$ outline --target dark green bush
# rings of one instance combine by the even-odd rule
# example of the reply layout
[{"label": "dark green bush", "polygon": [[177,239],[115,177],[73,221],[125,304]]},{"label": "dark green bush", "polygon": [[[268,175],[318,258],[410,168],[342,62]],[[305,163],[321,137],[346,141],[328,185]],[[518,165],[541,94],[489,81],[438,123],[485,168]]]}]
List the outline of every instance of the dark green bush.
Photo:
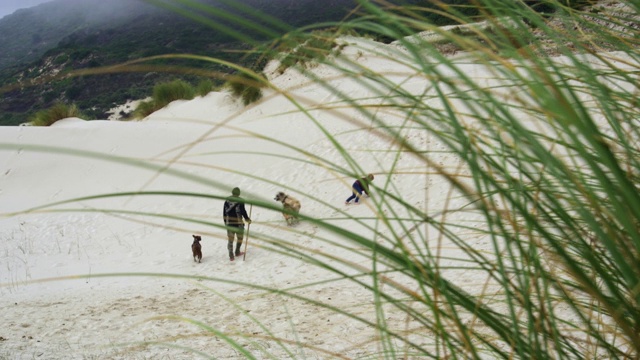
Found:
[{"label": "dark green bush", "polygon": [[259,80],[246,73],[239,73],[231,78],[226,84],[231,90],[234,97],[242,99],[243,104],[246,106],[259,100],[262,96],[262,90],[266,81],[263,74],[258,75],[262,78]]},{"label": "dark green bush", "polygon": [[72,86],[66,89],[65,94],[67,98],[72,100],[77,98],[82,92],[83,91],[83,87],[78,85],[74,86]]},{"label": "dark green bush", "polygon": [[53,63],[56,65],[58,65],[63,64],[69,60],[69,56],[65,54],[60,54],[54,59]]}]

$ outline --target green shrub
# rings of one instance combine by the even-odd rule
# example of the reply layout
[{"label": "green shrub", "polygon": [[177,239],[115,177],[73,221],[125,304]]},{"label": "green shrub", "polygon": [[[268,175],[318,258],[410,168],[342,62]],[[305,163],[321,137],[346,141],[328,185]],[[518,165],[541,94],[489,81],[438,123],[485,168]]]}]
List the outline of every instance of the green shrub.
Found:
[{"label": "green shrub", "polygon": [[139,103],[135,110],[132,113],[132,118],[135,119],[142,119],[148,116],[161,108],[157,106],[154,100],[150,100],[148,101],[144,101]]},{"label": "green shrub", "polygon": [[204,96],[214,90],[214,85],[212,81],[208,79],[207,79],[200,81],[196,87],[196,94],[200,96]]},{"label": "green shrub", "polygon": [[82,85],[75,85],[66,89],[65,94],[65,95],[68,99],[73,100],[77,98],[82,92],[84,90]]},{"label": "green shrub", "polygon": [[58,93],[53,91],[48,91],[42,94],[42,98],[45,103],[48,103],[52,101],[58,97]]},{"label": "green shrub", "polygon": [[206,84],[201,87],[197,92],[192,85],[182,80],[175,80],[170,82],[157,84],[154,88],[152,98],[151,100],[141,102],[133,112],[132,117],[135,119],[141,119],[166,106],[172,102],[178,100],[190,100],[206,88]]},{"label": "green shrub", "polygon": [[81,115],[77,106],[73,104],[69,105],[62,103],[58,103],[46,110],[39,111],[30,118],[29,123],[34,126],[49,126],[58,121],[59,120],[72,117],[84,117]]},{"label": "green shrub", "polygon": [[261,89],[256,87],[247,87],[242,93],[241,98],[245,106],[250,104],[256,102],[261,99],[263,95]]},{"label": "green shrub", "polygon": [[17,113],[7,112],[1,113],[0,111],[0,123],[4,126],[14,126],[19,125],[25,121],[25,115],[21,113]]},{"label": "green shrub", "polygon": [[314,32],[309,36],[307,40],[295,43],[293,39],[290,43],[293,44],[289,50],[280,48],[284,53],[280,60],[280,65],[276,72],[281,74],[289,68],[293,66],[309,67],[312,64],[316,64],[323,61],[327,56],[339,54],[341,47],[338,46],[333,35],[321,32]]},{"label": "green shrub", "polygon": [[161,108],[176,100],[191,100],[196,96],[196,92],[192,85],[182,80],[176,80],[169,82],[156,85],[153,90],[153,97],[155,104]]},{"label": "green shrub", "polygon": [[242,99],[242,101],[245,106],[255,102],[262,98],[262,89],[264,86],[266,80],[263,74],[259,74],[260,78],[259,81],[250,75],[243,72],[236,75],[229,80],[226,85],[230,88],[233,96]]},{"label": "green shrub", "polygon": [[69,60],[69,56],[66,54],[60,54],[55,58],[53,62],[55,65],[59,65],[65,63]]}]

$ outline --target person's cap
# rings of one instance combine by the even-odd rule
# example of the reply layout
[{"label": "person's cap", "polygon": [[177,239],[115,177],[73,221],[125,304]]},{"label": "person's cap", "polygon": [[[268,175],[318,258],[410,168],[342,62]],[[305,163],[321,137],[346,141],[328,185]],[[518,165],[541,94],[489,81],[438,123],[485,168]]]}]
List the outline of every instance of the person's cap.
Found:
[{"label": "person's cap", "polygon": [[235,196],[239,196],[241,192],[239,188],[237,187],[235,187],[232,191],[232,195]]}]

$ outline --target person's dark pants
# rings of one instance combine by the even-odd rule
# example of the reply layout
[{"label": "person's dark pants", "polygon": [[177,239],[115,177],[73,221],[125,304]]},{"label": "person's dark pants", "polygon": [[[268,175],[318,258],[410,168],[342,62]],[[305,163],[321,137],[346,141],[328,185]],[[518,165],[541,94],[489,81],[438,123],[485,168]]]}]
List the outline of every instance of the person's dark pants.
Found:
[{"label": "person's dark pants", "polygon": [[227,226],[228,248],[229,255],[230,259],[234,257],[234,252],[233,247],[234,239],[238,240],[236,243],[235,256],[239,256],[241,247],[243,241],[244,233],[244,226]]},{"label": "person's dark pants", "polygon": [[358,203],[363,192],[363,189],[360,183],[356,181],[352,186],[352,195],[345,202],[349,202],[355,198],[355,202]]}]

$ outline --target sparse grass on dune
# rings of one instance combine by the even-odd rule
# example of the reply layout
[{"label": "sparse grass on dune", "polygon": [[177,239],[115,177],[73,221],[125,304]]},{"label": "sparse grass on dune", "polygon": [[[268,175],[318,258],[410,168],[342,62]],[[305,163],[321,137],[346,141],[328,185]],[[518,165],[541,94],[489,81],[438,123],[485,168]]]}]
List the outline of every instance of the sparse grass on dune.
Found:
[{"label": "sparse grass on dune", "polygon": [[60,120],[67,118],[76,117],[83,117],[76,105],[70,105],[59,103],[48,109],[39,111],[29,120],[29,124],[33,126],[49,126]]},{"label": "sparse grass on dune", "polygon": [[190,84],[182,80],[175,80],[171,82],[158,84],[154,88],[152,98],[146,101],[142,101],[134,111],[133,114],[136,119],[141,119],[177,100],[192,100],[196,95],[196,89]]},{"label": "sparse grass on dune", "polygon": [[265,87],[266,80],[263,74],[256,74],[252,72],[241,72],[234,76],[231,76],[225,85],[230,89],[231,93],[235,98],[240,99],[245,106],[255,102],[261,99],[263,95],[262,88]]},{"label": "sparse grass on dune", "polygon": [[[581,358],[633,359],[640,357],[640,272],[639,111],[637,105],[638,29],[629,22],[640,15],[633,4],[609,13],[570,8],[551,0],[557,12],[544,18],[519,2],[479,0],[484,19],[514,30],[469,35],[445,31],[422,21],[421,11],[441,11],[418,8],[392,12],[372,2],[362,1],[363,18],[335,25],[394,38],[396,42],[373,55],[395,63],[394,70],[383,73],[338,53],[315,60],[365,87],[369,94],[358,99],[294,61],[289,66],[330,91],[340,100],[330,104],[309,104],[290,96],[309,125],[325,129],[309,109],[315,107],[340,114],[388,143],[382,166],[389,175],[402,174],[400,158],[411,157],[420,163],[427,196],[419,200],[403,197],[391,177],[376,184],[370,202],[372,214],[365,219],[341,213],[371,236],[322,218],[303,218],[345,242],[334,242],[329,235],[314,238],[341,249],[341,253],[326,253],[252,231],[265,249],[301,259],[335,274],[335,283],[352,282],[367,290],[372,300],[358,308],[344,308],[297,294],[296,289],[255,287],[267,296],[288,297],[359,322],[375,334],[359,345],[370,350],[363,358],[502,358],[506,359]],[[222,331],[197,322],[198,327],[221,338],[248,358],[272,357],[283,348],[294,358],[298,348],[318,350],[303,341],[266,337],[278,346],[238,346],[238,339],[258,339],[250,334]],[[338,135],[325,132],[345,167],[297,149],[301,162],[313,160],[318,167],[339,177],[354,177],[367,171],[358,166],[357,156],[342,144]],[[419,36],[407,38],[417,28],[441,35],[437,45]],[[453,43],[465,56],[448,57],[440,51],[443,41]],[[450,7],[448,14],[462,25],[476,22]],[[448,184],[449,193],[435,194],[427,191],[431,182]],[[433,161],[434,150],[449,154],[450,164]],[[338,358],[328,344],[315,354]],[[432,148],[411,138],[421,134],[431,139]],[[618,53],[597,53],[600,41]],[[254,202],[257,208],[278,210],[272,203]],[[198,8],[192,0],[175,1],[188,8]],[[257,317],[253,320],[268,330],[269,324]],[[481,66],[486,78],[474,73]],[[548,51],[564,57],[545,56]],[[390,80],[390,73],[404,80]],[[362,315],[365,307],[373,318]],[[359,118],[350,118],[354,109]]]},{"label": "sparse grass on dune", "polygon": [[[133,117],[137,119],[142,119],[165,107],[175,100],[190,100],[198,96],[204,96],[215,89],[213,83],[210,79],[204,79],[198,83],[196,87],[182,80],[175,80],[171,82],[157,84],[154,88],[152,97],[148,100],[140,102],[133,113]],[[262,97],[262,92],[261,88],[266,86],[264,83],[264,76],[260,74],[261,80],[257,81],[247,72],[240,72],[236,75],[230,76],[223,76],[228,79],[225,85],[230,88],[233,96],[241,100],[245,106],[257,101]]]}]

